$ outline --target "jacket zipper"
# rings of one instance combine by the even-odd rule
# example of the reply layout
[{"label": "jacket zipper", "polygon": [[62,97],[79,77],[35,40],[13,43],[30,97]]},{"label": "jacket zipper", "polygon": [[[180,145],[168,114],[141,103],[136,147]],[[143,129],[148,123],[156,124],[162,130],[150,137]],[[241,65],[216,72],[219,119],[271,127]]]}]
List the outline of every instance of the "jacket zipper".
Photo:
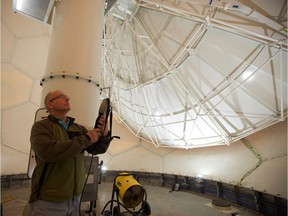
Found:
[{"label": "jacket zipper", "polygon": [[[76,192],[77,185],[76,180],[77,179],[76,176],[76,170],[77,172],[76,163],[76,156],[72,159],[74,159],[74,185],[73,192],[72,196],[73,195],[72,199],[74,199]],[[67,128],[66,130],[64,127],[62,127],[65,131],[68,137],[69,140],[68,130],[71,125],[73,122],[70,121],[70,123]],[[57,123],[61,125],[59,122]]]},{"label": "jacket zipper", "polygon": [[76,170],[77,172],[76,163],[76,157],[74,157],[74,185],[73,198],[75,197],[76,189],[77,185],[76,180]]}]

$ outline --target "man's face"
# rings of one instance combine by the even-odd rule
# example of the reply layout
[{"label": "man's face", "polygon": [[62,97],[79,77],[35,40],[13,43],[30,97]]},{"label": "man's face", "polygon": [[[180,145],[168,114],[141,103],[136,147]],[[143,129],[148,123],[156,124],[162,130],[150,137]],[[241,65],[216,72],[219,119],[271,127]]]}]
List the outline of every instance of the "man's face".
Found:
[{"label": "man's face", "polygon": [[52,111],[53,110],[55,112],[66,112],[70,111],[70,102],[69,104],[70,97],[63,93],[64,92],[58,91],[56,91],[52,93],[50,98],[49,99],[49,105]]}]

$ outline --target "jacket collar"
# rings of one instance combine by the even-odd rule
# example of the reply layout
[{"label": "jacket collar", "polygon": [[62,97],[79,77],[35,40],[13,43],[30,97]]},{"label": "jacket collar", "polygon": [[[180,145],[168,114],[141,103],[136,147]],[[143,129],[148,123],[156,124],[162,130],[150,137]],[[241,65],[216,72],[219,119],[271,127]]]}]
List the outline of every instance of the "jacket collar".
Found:
[{"label": "jacket collar", "polygon": [[[50,114],[49,116],[48,114],[48,119],[49,119],[56,123],[59,123],[57,118]],[[75,118],[67,116],[67,117],[69,120],[69,126],[73,124],[75,120]]]}]

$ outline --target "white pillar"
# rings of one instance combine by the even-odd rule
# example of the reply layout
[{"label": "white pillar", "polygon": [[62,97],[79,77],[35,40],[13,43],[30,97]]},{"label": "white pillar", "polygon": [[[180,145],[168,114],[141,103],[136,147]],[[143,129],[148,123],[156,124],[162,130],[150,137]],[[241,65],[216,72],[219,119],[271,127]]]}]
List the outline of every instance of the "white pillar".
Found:
[{"label": "white pillar", "polygon": [[47,61],[46,74],[40,82],[43,87],[42,96],[42,104],[46,94],[50,91],[58,89],[63,91],[70,96],[71,111],[67,114],[76,118],[76,121],[87,126],[93,126],[98,113],[98,109],[100,102],[100,87],[99,87],[101,71],[101,62],[103,33],[104,11],[104,0],[62,0],[57,3],[54,16],[53,18],[49,52]]}]

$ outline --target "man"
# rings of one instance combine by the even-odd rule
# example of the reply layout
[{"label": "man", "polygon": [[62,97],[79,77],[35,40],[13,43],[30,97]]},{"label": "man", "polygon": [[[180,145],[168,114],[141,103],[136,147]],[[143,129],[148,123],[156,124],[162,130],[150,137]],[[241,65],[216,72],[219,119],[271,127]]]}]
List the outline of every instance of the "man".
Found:
[{"label": "man", "polygon": [[80,201],[85,182],[85,172],[84,150],[94,154],[104,153],[107,149],[111,140],[111,135],[107,129],[104,117],[100,118],[97,128],[88,131],[85,127],[74,122],[74,118],[65,115],[70,111],[69,97],[61,91],[57,90],[48,93],[45,99],[45,106],[49,114],[48,118],[34,123],[32,127],[30,139],[32,147],[35,153],[37,164],[34,170],[32,178],[31,193],[29,201],[24,209],[23,216],[60,216],[64,215],[75,216],[79,216]]}]

